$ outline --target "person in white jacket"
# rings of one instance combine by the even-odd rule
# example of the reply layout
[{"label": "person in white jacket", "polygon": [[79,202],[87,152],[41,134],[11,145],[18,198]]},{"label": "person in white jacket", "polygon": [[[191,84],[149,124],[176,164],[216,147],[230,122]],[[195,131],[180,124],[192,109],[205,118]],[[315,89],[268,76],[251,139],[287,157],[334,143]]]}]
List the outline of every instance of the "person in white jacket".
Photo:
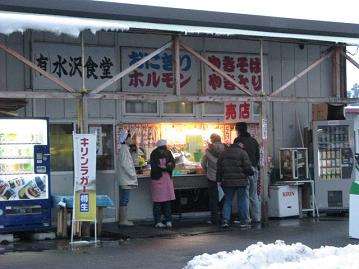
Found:
[{"label": "person in white jacket", "polygon": [[130,190],[137,187],[138,185],[137,177],[133,160],[131,155],[129,146],[131,143],[131,137],[129,133],[125,130],[121,130],[119,134],[119,141],[121,145],[119,150],[118,157],[118,179],[120,192],[119,211],[119,225],[124,226],[134,226],[133,222],[129,221],[127,217],[127,206],[129,201],[130,195]]}]

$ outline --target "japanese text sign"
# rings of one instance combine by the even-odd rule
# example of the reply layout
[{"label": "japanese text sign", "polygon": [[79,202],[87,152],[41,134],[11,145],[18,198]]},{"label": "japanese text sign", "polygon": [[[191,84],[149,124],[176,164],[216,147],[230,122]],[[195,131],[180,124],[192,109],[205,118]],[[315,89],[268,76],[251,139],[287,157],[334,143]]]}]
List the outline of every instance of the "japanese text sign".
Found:
[{"label": "japanese text sign", "polygon": [[252,122],[254,119],[254,110],[253,103],[251,102],[228,102],[224,104],[225,108],[224,109],[224,121],[227,122],[239,122],[237,121]]},{"label": "japanese text sign", "polygon": [[[233,79],[238,83],[251,92],[254,93],[261,91],[261,85],[262,81],[261,74],[261,63],[259,55],[236,54],[210,53],[206,53],[206,59]],[[206,73],[205,77],[206,81],[206,90],[208,94],[245,94],[241,90],[228,80],[224,78],[214,71],[210,67],[206,66]]]},{"label": "japanese text sign", "polygon": [[[123,78],[122,87],[124,91],[136,92],[172,92],[174,87],[173,66],[172,50],[166,50],[158,54]],[[181,92],[196,92],[198,79],[199,67],[198,61],[194,59],[190,54],[180,51],[180,80]],[[154,49],[138,48],[123,48],[121,51],[122,68],[123,70],[135,63],[154,51]]]},{"label": "japanese text sign", "polygon": [[[39,67],[76,89],[82,89],[82,71],[81,46],[46,43],[34,43],[33,52],[33,62]],[[114,48],[110,47],[92,47],[85,47],[84,66],[86,88],[93,89],[106,81],[116,75],[116,65]],[[59,86],[37,72],[33,72],[34,86],[35,89],[59,89]],[[109,86],[109,89],[116,89],[116,84]]]},{"label": "japanese text sign", "polygon": [[96,134],[74,134],[73,140],[74,146],[74,173],[75,179],[74,183],[75,201],[74,199],[75,207],[75,219],[79,221],[91,221],[96,219]]}]

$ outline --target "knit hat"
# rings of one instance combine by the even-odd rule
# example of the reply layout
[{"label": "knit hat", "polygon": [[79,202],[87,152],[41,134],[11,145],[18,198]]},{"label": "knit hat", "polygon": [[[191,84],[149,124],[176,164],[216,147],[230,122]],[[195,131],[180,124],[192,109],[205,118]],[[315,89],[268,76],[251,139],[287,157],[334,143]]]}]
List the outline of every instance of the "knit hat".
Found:
[{"label": "knit hat", "polygon": [[219,143],[221,142],[221,138],[220,135],[219,135],[215,133],[214,133],[210,135],[210,139],[211,143],[217,143],[215,142]]},{"label": "knit hat", "polygon": [[237,131],[241,133],[243,132],[247,132],[247,126],[246,122],[237,122],[236,125],[236,127],[235,127]]},{"label": "knit hat", "polygon": [[157,147],[164,146],[168,145],[167,144],[167,140],[163,139],[161,139],[157,141]]},{"label": "knit hat", "polygon": [[124,143],[128,137],[129,135],[128,131],[123,129],[122,129],[119,134],[119,141],[120,143]]}]

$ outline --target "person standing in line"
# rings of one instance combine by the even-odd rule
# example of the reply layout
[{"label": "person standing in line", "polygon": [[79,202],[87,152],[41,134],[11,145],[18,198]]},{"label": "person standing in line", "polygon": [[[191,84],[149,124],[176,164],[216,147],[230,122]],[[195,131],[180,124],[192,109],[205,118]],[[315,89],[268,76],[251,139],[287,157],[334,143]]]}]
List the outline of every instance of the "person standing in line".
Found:
[{"label": "person standing in line", "polygon": [[[150,156],[151,172],[151,192],[153,204],[153,212],[155,227],[158,228],[165,228],[163,227],[172,228],[172,222],[171,201],[176,199],[175,196],[174,187],[172,177],[172,173],[175,167],[175,161],[173,156],[171,152],[167,147],[167,141],[162,139],[157,142],[157,148],[153,150]],[[165,224],[162,223],[161,218],[161,213],[163,212]]]},{"label": "person standing in line", "polygon": [[119,137],[120,147],[118,155],[118,178],[120,191],[120,195],[119,219],[119,225],[124,226],[132,226],[135,224],[127,219],[128,213],[127,206],[129,201],[130,195],[130,190],[138,186],[138,182],[134,164],[133,159],[130,152],[131,136],[126,130],[120,130]]},{"label": "person standing in line", "polygon": [[220,182],[225,195],[224,200],[222,225],[221,227],[225,228],[229,227],[232,209],[232,201],[235,194],[237,193],[237,203],[239,212],[238,213],[240,220],[240,228],[250,228],[249,208],[248,203],[249,203],[248,194],[249,183],[248,176],[253,175],[253,171],[251,165],[248,155],[238,144],[233,144],[222,153],[220,155],[217,162],[217,170],[216,177],[218,182]]},{"label": "person standing in line", "polygon": [[225,145],[221,143],[221,137],[217,134],[213,133],[210,137],[210,142],[206,151],[201,160],[201,164],[202,168],[206,170],[207,177],[208,181],[209,207],[211,214],[211,218],[210,223],[215,225],[219,225],[219,220],[220,222],[218,211],[219,207],[218,205],[219,201],[218,188],[218,184],[216,178],[217,163],[219,155],[225,150]]},{"label": "person standing in line", "polygon": [[247,130],[247,124],[244,122],[238,122],[236,125],[237,137],[234,141],[235,144],[239,144],[247,153],[252,164],[253,174],[252,176],[249,176],[249,210],[252,223],[259,223],[261,220],[261,205],[259,197],[257,192],[258,176],[259,172],[258,170],[260,154],[259,151],[259,145],[256,139],[249,134]]}]

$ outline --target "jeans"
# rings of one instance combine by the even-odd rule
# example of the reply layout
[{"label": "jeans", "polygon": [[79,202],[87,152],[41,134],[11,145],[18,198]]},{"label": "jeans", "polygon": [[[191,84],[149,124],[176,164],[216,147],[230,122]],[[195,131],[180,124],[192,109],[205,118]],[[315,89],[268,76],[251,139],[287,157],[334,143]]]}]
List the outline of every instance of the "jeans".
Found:
[{"label": "jeans", "polygon": [[216,182],[209,180],[208,181],[208,186],[209,204],[209,208],[211,215],[211,220],[213,224],[217,224],[219,223],[218,204],[219,203],[218,198],[219,200],[218,193],[218,189],[217,182]]},{"label": "jeans", "polygon": [[258,169],[254,167],[252,167],[254,174],[253,176],[249,176],[249,207],[250,215],[252,219],[252,221],[256,222],[260,222],[261,218],[261,204],[257,191],[258,173]]},{"label": "jeans", "polygon": [[119,200],[120,198],[119,204],[120,202],[120,206],[127,206],[128,202],[129,202],[130,194],[130,190],[128,189],[124,189],[120,187],[119,196],[120,196]]},{"label": "jeans", "polygon": [[225,223],[229,223],[231,218],[232,205],[232,201],[235,194],[236,193],[237,193],[238,213],[240,220],[241,224],[248,224],[249,222],[249,203],[248,192],[249,186],[245,187],[222,187],[225,194],[224,198],[223,215],[223,222]]},{"label": "jeans", "polygon": [[153,213],[155,225],[156,224],[160,222],[161,222],[161,215],[162,211],[163,211],[165,223],[166,222],[172,221],[171,202],[172,201],[167,201],[165,202],[154,202],[153,205]]}]

